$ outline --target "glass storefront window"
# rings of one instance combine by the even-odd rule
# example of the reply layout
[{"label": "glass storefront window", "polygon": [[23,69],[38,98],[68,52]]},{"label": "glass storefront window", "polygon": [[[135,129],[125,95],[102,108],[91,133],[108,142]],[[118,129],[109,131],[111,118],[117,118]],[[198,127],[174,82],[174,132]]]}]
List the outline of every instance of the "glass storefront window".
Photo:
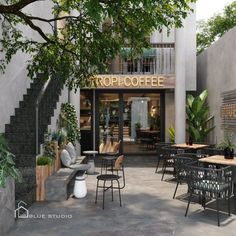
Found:
[{"label": "glass storefront window", "polygon": [[100,94],[99,99],[99,135],[100,139],[99,144],[99,153],[102,153],[113,152],[115,145],[118,141],[119,137],[119,101],[118,94],[108,94],[104,93],[106,94]]},{"label": "glass storefront window", "polygon": [[113,152],[117,143],[121,140],[121,152],[129,154],[135,153],[146,154],[150,153],[155,154],[155,144],[161,140],[160,116],[161,94],[156,92],[151,93],[147,92],[145,93],[105,92],[99,92],[97,98],[97,104],[98,108],[96,116],[97,122],[96,135],[97,139],[96,142],[99,149],[99,153]]},{"label": "glass storefront window", "polygon": [[92,95],[90,91],[81,91],[80,96],[80,129],[83,130],[91,130],[91,123],[92,107],[91,105],[92,103],[91,98],[92,100]]}]

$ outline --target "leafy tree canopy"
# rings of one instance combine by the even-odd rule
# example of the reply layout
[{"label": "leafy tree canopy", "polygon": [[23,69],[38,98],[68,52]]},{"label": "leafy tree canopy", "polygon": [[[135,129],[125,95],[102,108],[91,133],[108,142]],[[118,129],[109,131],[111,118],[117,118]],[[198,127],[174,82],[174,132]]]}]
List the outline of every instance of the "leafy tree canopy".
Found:
[{"label": "leafy tree canopy", "polygon": [[198,30],[197,37],[197,50],[198,54],[200,53],[207,48],[218,39],[223,36],[226,32],[235,26],[236,26],[236,1],[233,2],[225,7],[222,13],[217,14],[206,21],[204,20],[199,21],[197,26]]},{"label": "leafy tree canopy", "polygon": [[[85,0],[51,0],[52,6],[51,12],[52,16],[42,17],[34,14],[28,10],[35,5],[36,9],[39,3],[48,7],[48,0],[6,0],[0,2],[0,23],[3,31],[0,37],[0,49],[5,55],[4,60],[1,60],[0,69],[4,71],[7,63],[11,61],[13,55],[18,51],[23,51],[31,56],[27,68],[29,78],[36,78],[38,73],[44,73],[47,77],[51,74],[56,73],[72,88],[82,87],[91,85],[91,78],[100,71],[105,71],[108,61],[118,54],[122,46],[129,44],[136,51],[148,46],[146,38],[149,35],[156,29],[161,30],[164,26],[168,29],[181,26],[181,22],[191,10],[189,4],[197,0]],[[36,40],[27,36],[24,31],[20,29],[22,25],[26,28],[28,27],[41,36],[42,40]],[[43,23],[48,25],[51,30],[49,31],[38,25]]]}]

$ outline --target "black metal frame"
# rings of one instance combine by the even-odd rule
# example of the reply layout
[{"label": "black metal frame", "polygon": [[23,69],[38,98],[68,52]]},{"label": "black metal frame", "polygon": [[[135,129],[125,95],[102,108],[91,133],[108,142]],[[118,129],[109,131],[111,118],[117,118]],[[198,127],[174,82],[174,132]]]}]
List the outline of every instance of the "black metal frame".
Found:
[{"label": "black metal frame", "polygon": [[[119,114],[123,114],[123,94],[126,93],[159,93],[160,95],[160,115],[161,113],[160,120],[160,141],[164,141],[165,139],[165,90],[155,89],[96,89],[95,92],[95,114],[99,114],[99,95],[103,93],[114,93],[118,94],[119,98]],[[123,152],[123,115],[119,115],[119,140],[121,140],[120,153],[121,155]],[[95,142],[96,150],[99,150],[99,118],[97,115],[95,118]],[[127,153],[130,155],[135,154],[139,154],[138,152],[136,153]]]},{"label": "black metal frame", "polygon": [[211,199],[216,199],[217,211],[217,220],[218,226],[220,226],[219,209],[219,198],[225,197],[223,198],[228,199],[228,214],[230,217],[230,198],[232,191],[232,166],[221,167],[210,164],[208,168],[204,164],[197,162],[193,162],[195,163],[190,163],[187,167],[187,171],[189,194],[189,198],[185,214],[187,216],[192,196],[195,193],[199,194],[202,198],[202,205],[205,210],[206,204],[206,197],[209,197]]}]

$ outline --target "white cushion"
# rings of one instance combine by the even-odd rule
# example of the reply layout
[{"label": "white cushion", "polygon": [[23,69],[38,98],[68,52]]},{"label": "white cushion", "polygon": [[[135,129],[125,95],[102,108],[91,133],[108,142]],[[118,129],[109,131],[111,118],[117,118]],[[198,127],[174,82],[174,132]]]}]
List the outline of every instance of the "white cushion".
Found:
[{"label": "white cushion", "polygon": [[68,152],[70,156],[72,163],[73,165],[76,161],[76,153],[74,145],[70,142],[65,146],[65,148]]},{"label": "white cushion", "polygon": [[61,152],[61,161],[64,166],[69,167],[70,167],[70,166],[72,162],[71,158],[68,151],[65,149],[64,148]]}]

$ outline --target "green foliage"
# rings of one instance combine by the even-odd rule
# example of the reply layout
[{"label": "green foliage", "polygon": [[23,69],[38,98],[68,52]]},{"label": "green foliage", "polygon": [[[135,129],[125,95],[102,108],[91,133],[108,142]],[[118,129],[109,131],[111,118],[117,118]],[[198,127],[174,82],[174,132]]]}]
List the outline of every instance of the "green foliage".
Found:
[{"label": "green foliage", "polygon": [[140,122],[136,122],[138,123],[135,123],[135,129],[140,129],[142,126]]},{"label": "green foliage", "polygon": [[169,139],[170,137],[170,142],[173,143],[175,142],[175,130],[173,126],[170,126],[168,129]]},{"label": "green foliage", "polygon": [[209,108],[206,104],[206,101],[208,94],[207,90],[205,90],[198,96],[194,97],[190,94],[187,95],[186,111],[187,117],[187,131],[193,142],[203,142],[209,132],[210,132],[215,128],[213,127],[208,128],[208,123],[212,118],[213,120],[213,116],[209,116]]},{"label": "green foliage", "polygon": [[59,146],[61,146],[61,144],[63,144],[66,140],[66,132],[62,129],[58,129],[57,131],[53,131],[51,134],[51,140],[53,141],[57,141]]},{"label": "green foliage", "polygon": [[65,129],[67,134],[67,140],[71,142],[75,145],[75,140],[80,141],[80,130],[78,124],[78,119],[77,119],[75,107],[73,105],[69,103],[64,103],[61,105],[60,122],[60,127]]},{"label": "green foliage", "polygon": [[44,155],[37,158],[37,165],[39,166],[52,165],[53,161],[52,160],[49,156]]},{"label": "green foliage", "polygon": [[[51,15],[44,18],[36,17],[25,9],[29,5],[36,8],[39,1],[42,6],[45,3],[40,0],[9,0],[4,2],[0,7],[1,28],[4,31],[0,37],[0,47],[5,56],[0,62],[0,70],[4,71],[7,64],[19,50],[31,55],[27,69],[30,78],[36,78],[38,73],[43,73],[46,80],[50,74],[56,74],[72,89],[87,87],[93,85],[93,76],[101,71],[107,71],[109,61],[118,55],[124,45],[129,45],[132,49],[132,54],[137,53],[148,46],[146,38],[156,29],[161,30],[164,26],[168,29],[182,26],[182,18],[186,18],[191,9],[188,4],[197,0],[174,0],[170,1],[156,0],[133,0],[111,1],[89,0],[80,1],[76,0],[65,1],[53,0],[54,5]],[[35,34],[42,37],[36,41],[28,37],[17,26],[21,24],[31,28],[30,36]],[[41,28],[37,27],[43,23],[50,27]],[[57,30],[52,26],[57,23]],[[73,12],[78,12],[78,14],[69,15]],[[47,0],[44,7],[48,7]]]},{"label": "green foliage", "polygon": [[198,22],[198,27],[197,25],[198,30],[197,37],[197,52],[200,53],[207,48],[214,42],[219,38],[223,36],[226,32],[235,26],[236,26],[236,1],[235,1],[225,7],[222,13],[217,14],[206,21],[202,20]]},{"label": "green foliage", "polygon": [[236,146],[233,142],[232,139],[233,141],[233,133],[229,134],[230,133],[225,133],[225,135],[223,141],[216,146],[222,149],[226,149],[227,148],[232,149],[236,148]]},{"label": "green foliage", "polygon": [[7,177],[11,176],[12,177],[17,181],[20,182],[22,182],[22,176],[19,170],[15,167],[15,163],[13,160],[14,156],[9,150],[8,144],[2,134],[0,134],[0,187],[5,187],[5,184]]},{"label": "green foliage", "polygon": [[51,159],[52,161],[55,160],[55,156],[54,143],[51,141],[46,141],[46,143],[45,141],[43,145],[44,149],[44,153],[43,154]]}]

